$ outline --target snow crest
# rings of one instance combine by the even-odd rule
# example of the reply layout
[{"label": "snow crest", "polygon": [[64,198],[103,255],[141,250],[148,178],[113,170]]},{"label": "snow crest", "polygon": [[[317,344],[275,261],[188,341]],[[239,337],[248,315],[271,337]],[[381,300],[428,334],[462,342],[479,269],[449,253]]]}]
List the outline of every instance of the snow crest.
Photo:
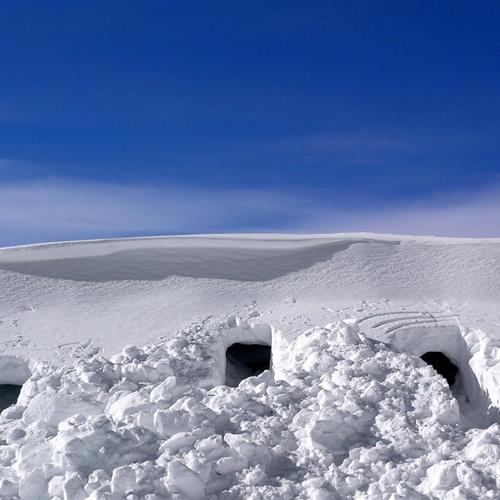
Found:
[{"label": "snow crest", "polygon": [[[243,499],[444,498],[497,498],[500,478],[500,430],[496,423],[484,429],[466,429],[461,423],[459,406],[443,377],[418,358],[365,338],[355,320],[311,328],[290,340],[268,325],[253,325],[231,318],[211,331],[201,325],[182,332],[174,338],[140,348],[130,345],[109,359],[97,353],[76,361],[72,367],[31,366],[32,375],[24,384],[17,404],[4,410],[0,417],[0,498],[25,499],[119,500],[126,499]],[[247,340],[272,345],[272,370],[244,380],[236,388],[224,385],[224,353],[230,344]]]}]

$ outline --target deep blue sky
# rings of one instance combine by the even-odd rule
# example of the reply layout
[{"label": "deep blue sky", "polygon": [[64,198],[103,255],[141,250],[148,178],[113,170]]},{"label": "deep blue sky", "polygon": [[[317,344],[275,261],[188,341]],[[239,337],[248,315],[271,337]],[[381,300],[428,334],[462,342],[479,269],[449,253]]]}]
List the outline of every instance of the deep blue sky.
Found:
[{"label": "deep blue sky", "polygon": [[[494,202],[500,177],[500,2],[444,1],[301,1],[65,2],[0,2],[0,198],[0,227],[4,232],[0,245],[43,239],[200,231],[277,230],[393,230],[389,227],[360,222],[364,213],[421,209],[429,205]],[[73,220],[73,197],[94,205],[107,221],[101,228],[76,210]],[[159,218],[141,226],[141,218],[128,226],[119,218],[142,209],[155,211]],[[476,234],[473,227],[458,229],[410,226],[406,231]],[[170,222],[200,200],[200,213],[177,225]],[[500,236],[499,220],[490,220],[480,234]],[[134,207],[122,207],[132,190],[144,194]],[[242,190],[246,201],[232,216],[219,214],[231,212]],[[351,213],[361,213],[355,222],[335,223]],[[23,198],[29,203],[14,207],[8,217],[5,207]],[[176,192],[183,192],[172,206],[163,203]],[[270,199],[271,209],[262,209],[262,197]],[[64,222],[56,220],[59,212],[69,216]],[[39,228],[27,221],[41,217]],[[97,201],[88,195],[103,189]],[[215,200],[222,200],[209,218]]]}]

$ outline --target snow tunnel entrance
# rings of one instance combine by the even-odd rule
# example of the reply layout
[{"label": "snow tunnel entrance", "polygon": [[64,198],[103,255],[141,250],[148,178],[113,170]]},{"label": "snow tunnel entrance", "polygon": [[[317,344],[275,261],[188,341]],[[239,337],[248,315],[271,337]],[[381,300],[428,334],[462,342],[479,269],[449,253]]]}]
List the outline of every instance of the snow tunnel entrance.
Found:
[{"label": "snow tunnel entrance", "polygon": [[459,370],[457,366],[443,353],[438,351],[429,351],[422,355],[421,359],[431,366],[441,375],[445,378],[451,389],[455,384],[459,374]]},{"label": "snow tunnel entrance", "polygon": [[471,344],[476,342],[476,336],[466,341],[466,336],[471,334],[456,324],[437,324],[432,326],[426,325],[405,326],[396,330],[390,344],[396,349],[418,357],[431,366],[447,381],[451,392],[457,401],[459,406],[463,424],[467,427],[486,427],[500,420],[500,406],[493,404],[490,395],[495,393],[491,386],[490,378],[484,375],[483,368],[476,362],[481,359],[482,354],[472,352]]},{"label": "snow tunnel entrance", "polygon": [[12,405],[16,404],[22,387],[22,385],[10,384],[0,384],[0,412]]},{"label": "snow tunnel entrance", "polygon": [[20,357],[11,355],[0,356],[0,412],[12,405],[16,404],[22,388],[22,386],[31,375],[28,361]]},{"label": "snow tunnel entrance", "polygon": [[242,380],[249,377],[258,375],[264,371],[271,369],[271,345],[234,343],[227,348],[226,353],[226,385],[230,386],[237,387]]}]

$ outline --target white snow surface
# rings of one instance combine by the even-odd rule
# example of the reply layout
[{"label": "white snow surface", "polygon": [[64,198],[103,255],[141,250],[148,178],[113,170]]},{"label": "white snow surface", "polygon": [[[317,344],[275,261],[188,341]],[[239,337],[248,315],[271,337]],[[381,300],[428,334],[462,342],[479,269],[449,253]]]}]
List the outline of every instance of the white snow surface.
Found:
[{"label": "white snow surface", "polygon": [[[500,498],[500,240],[448,239],[365,234],[309,235],[251,235],[170,237],[60,243],[0,249],[0,384],[23,384],[18,402],[0,414],[0,499],[247,499],[440,498],[447,499]],[[272,352],[271,370],[243,380],[237,388],[226,385],[226,348],[235,343],[270,344]],[[451,390],[444,378],[419,358],[428,351],[442,351],[460,370]]]}]

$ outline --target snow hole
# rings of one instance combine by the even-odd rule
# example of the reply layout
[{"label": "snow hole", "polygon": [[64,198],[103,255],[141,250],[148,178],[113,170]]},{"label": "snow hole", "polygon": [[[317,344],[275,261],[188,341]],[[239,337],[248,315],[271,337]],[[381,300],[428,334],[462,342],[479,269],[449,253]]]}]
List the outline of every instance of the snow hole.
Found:
[{"label": "snow hole", "polygon": [[244,323],[223,330],[221,338],[222,342],[221,364],[222,370],[220,383],[233,387],[237,387],[242,380],[249,377],[258,375],[266,370],[272,370],[273,363],[272,356],[273,329],[270,325],[260,324],[251,326]]},{"label": "snow hole", "polygon": [[26,361],[20,357],[6,355],[8,356],[0,356],[0,412],[12,405],[16,404],[23,384],[31,376],[31,372]]},{"label": "snow hole", "polygon": [[264,371],[270,369],[271,365],[271,345],[254,344],[234,343],[226,349],[226,385],[237,387],[243,379],[258,375]]},{"label": "snow hole", "polygon": [[457,381],[460,376],[459,369],[446,355],[441,352],[430,351],[421,356],[421,359],[431,366],[441,375],[445,378],[452,391]]},{"label": "snow hole", "polygon": [[0,384],[0,412],[12,405],[16,404],[22,387],[22,385],[10,384]]},{"label": "snow hole", "polygon": [[483,375],[481,365],[473,362],[474,353],[473,348],[477,340],[457,325],[439,325],[432,327],[422,326],[405,328],[398,331],[390,344],[399,350],[419,357],[433,368],[446,379],[453,395],[457,399],[464,424],[469,427],[486,427],[498,420],[498,410],[491,397],[498,392],[497,388],[492,386]]}]

